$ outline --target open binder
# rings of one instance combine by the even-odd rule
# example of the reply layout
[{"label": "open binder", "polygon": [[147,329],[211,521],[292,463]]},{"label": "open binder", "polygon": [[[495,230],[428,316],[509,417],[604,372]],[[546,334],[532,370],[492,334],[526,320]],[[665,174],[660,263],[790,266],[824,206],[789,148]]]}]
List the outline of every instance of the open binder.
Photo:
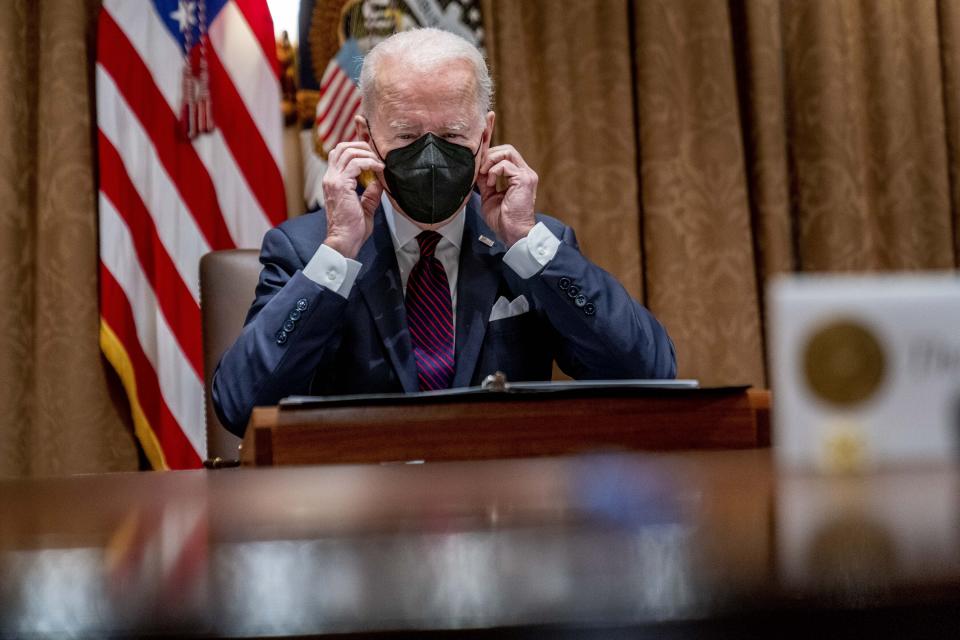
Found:
[{"label": "open binder", "polygon": [[[698,379],[651,380],[647,379],[509,382],[500,374],[493,374],[485,379],[483,385],[412,393],[363,394],[330,396],[290,396],[281,400],[279,404],[280,409],[368,405],[401,405],[452,402],[515,399],[535,399],[531,396],[570,397],[600,397],[659,394],[700,389]],[[743,390],[745,386],[712,388],[706,392],[733,389]]]}]

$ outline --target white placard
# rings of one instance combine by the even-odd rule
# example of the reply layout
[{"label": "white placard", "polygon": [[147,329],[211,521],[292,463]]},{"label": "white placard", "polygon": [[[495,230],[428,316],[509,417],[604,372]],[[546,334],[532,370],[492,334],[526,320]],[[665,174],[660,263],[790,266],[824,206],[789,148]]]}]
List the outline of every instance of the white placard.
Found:
[{"label": "white placard", "polygon": [[960,280],[953,274],[882,276],[791,276],[775,279],[768,288],[768,319],[771,333],[770,350],[774,417],[773,442],[778,463],[786,467],[844,471],[866,469],[897,463],[955,459],[960,428]]}]

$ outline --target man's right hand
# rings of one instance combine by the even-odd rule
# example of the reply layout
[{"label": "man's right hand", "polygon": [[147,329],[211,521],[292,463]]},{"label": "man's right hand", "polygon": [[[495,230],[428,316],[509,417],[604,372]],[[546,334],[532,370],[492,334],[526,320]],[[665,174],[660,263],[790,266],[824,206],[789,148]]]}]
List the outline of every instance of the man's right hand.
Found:
[{"label": "man's right hand", "polygon": [[[374,214],[379,204],[383,188],[383,163],[364,141],[341,142],[333,148],[328,157],[328,167],[322,182],[327,218],[327,236],[324,243],[347,258],[354,259],[372,232]],[[360,197],[356,193],[358,177],[366,169],[377,175]]]}]

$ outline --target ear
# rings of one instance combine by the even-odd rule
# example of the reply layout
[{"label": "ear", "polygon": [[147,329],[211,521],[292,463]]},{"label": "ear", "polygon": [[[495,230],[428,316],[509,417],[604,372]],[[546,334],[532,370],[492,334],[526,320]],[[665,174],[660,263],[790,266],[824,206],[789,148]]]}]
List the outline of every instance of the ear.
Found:
[{"label": "ear", "polygon": [[495,111],[489,111],[484,118],[485,123],[481,141],[481,147],[479,155],[481,160],[481,165],[485,161],[487,152],[492,144],[492,138],[494,130],[495,118]]},{"label": "ear", "polygon": [[355,127],[359,140],[369,143],[371,138],[367,120],[363,115],[359,114],[355,116]]},{"label": "ear", "polygon": [[492,143],[492,137],[494,129],[495,119],[495,111],[490,111],[485,115],[484,143],[489,147]]}]

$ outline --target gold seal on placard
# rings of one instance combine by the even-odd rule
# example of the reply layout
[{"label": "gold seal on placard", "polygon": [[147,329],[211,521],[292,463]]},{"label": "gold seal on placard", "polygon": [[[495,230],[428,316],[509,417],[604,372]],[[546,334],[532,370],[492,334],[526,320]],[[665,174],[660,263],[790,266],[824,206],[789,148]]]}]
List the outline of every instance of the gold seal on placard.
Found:
[{"label": "gold seal on placard", "polygon": [[881,385],[885,377],[886,359],[882,345],[870,329],[855,320],[841,319],[822,326],[809,337],[803,350],[803,368],[806,381],[815,396],[834,405],[849,407],[869,399]]}]

